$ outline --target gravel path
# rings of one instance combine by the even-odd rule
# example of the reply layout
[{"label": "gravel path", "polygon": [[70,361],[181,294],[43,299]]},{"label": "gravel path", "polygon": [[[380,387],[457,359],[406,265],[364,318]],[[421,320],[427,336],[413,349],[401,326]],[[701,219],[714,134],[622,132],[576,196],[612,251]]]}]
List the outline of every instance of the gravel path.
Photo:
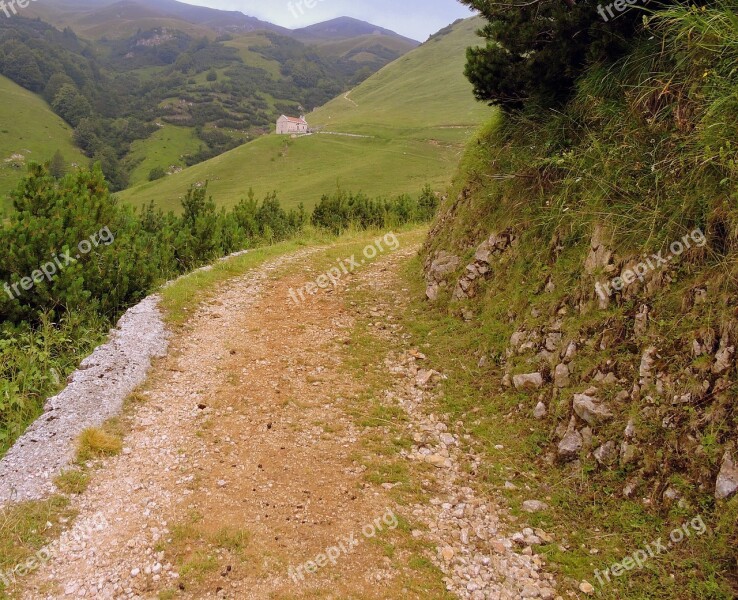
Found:
[{"label": "gravel path", "polygon": [[[321,249],[306,249],[273,260],[221,287],[214,299],[203,304],[172,340],[166,359],[157,362],[142,393],[146,401],[135,408],[122,455],[106,459],[86,492],[72,500],[80,514],[74,527],[53,545],[50,561],[20,583],[22,598],[222,598],[262,600],[266,598],[457,598],[505,600],[554,597],[555,582],[530,547],[547,534],[534,530],[508,531],[504,509],[479,493],[475,474],[481,461],[466,438],[431,413],[440,374],[427,369],[420,353],[410,347],[395,314],[406,301],[397,272],[418,250],[405,247],[346,277],[339,289],[322,291],[299,306],[288,301],[289,288],[299,288],[323,270],[313,263]],[[367,452],[366,440],[385,430],[358,426],[355,408],[366,387],[345,361],[354,327],[369,318],[374,333],[386,343],[386,389],[382,401],[405,410],[407,434],[415,443],[400,454],[431,500],[400,507],[392,500],[393,484],[370,481],[360,457]],[[411,532],[384,531],[397,547],[388,553],[386,543],[361,538],[367,526],[393,529],[381,518],[394,513],[419,527]],[[348,539],[359,541],[337,559],[309,573],[295,569]],[[345,300],[346,286],[376,294],[378,304],[366,315]],[[419,583],[417,565],[420,557],[433,561],[439,570],[426,579]],[[408,551],[407,540],[425,542]],[[299,270],[285,276],[284,267],[300,266]]]}]

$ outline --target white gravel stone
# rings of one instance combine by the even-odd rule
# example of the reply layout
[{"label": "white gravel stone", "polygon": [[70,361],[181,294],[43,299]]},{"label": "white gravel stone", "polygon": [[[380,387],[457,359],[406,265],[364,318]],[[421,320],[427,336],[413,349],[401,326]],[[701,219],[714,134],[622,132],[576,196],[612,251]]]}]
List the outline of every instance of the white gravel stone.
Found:
[{"label": "white gravel stone", "polygon": [[54,493],[53,479],[72,463],[75,453],[75,440],[84,429],[98,426],[120,413],[125,398],[145,380],[153,358],[165,356],[167,350],[169,334],[163,322],[158,306],[160,299],[159,295],[152,295],[127,311],[119,321],[116,329],[111,331],[110,339],[82,361],[78,370],[73,373],[66,388],[56,396],[47,400],[44,414],[37,419],[19,439],[0,462],[0,507],[9,501],[21,501],[41,499]]}]

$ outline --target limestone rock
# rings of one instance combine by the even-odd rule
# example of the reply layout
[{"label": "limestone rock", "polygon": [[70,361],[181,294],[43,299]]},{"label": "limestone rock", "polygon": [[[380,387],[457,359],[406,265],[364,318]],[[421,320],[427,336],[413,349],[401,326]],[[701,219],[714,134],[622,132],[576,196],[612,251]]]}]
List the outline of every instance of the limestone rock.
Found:
[{"label": "limestone rock", "polygon": [[645,350],[640,363],[639,372],[641,386],[642,385],[649,383],[652,378],[652,372],[655,361],[655,357],[657,350],[655,347],[651,346]]},{"label": "limestone rock", "polygon": [[717,478],[715,496],[719,500],[726,499],[734,495],[738,490],[738,466],[734,461],[730,451],[726,451],[723,460],[721,469]]},{"label": "limestone rock", "polygon": [[649,313],[649,308],[646,304],[642,304],[634,320],[634,335],[639,336],[643,335],[646,331],[648,327]]},{"label": "limestone rock", "polygon": [[451,465],[451,461],[445,457],[439,454],[433,454],[425,457],[425,462],[434,466],[438,468],[450,468]]},{"label": "limestone rock", "polygon": [[528,336],[527,332],[523,331],[517,331],[512,334],[510,341],[510,345],[515,351],[519,351],[522,344],[527,340]]},{"label": "limestone rock", "polygon": [[416,385],[422,388],[427,386],[433,381],[437,380],[441,378],[441,374],[437,371],[431,369],[429,370],[423,369],[417,372],[416,379]]},{"label": "limestone rock", "polygon": [[554,374],[554,385],[558,388],[564,388],[569,386],[570,382],[570,372],[569,368],[566,364],[562,363],[556,366]]},{"label": "limestone rock", "polygon": [[451,562],[455,554],[455,552],[453,548],[449,546],[445,546],[441,551],[441,555],[444,561],[447,563]]},{"label": "limestone rock", "polygon": [[490,272],[492,259],[495,255],[499,255],[505,252],[516,241],[513,235],[510,231],[497,234],[493,234],[486,240],[479,245],[474,256],[474,262],[467,265],[463,274],[458,281],[453,292],[453,299],[458,300],[474,297],[475,291],[472,283],[481,276],[485,275]]},{"label": "limestone rock", "polygon": [[520,391],[532,391],[541,388],[543,385],[543,378],[541,373],[531,373],[529,374],[521,374],[513,376],[513,383],[515,388]]},{"label": "limestone rock", "polygon": [[584,593],[590,595],[594,593],[595,589],[593,585],[586,581],[584,581],[580,584],[579,589]]},{"label": "limestone rock", "polygon": [[585,262],[584,268],[587,274],[592,274],[599,269],[603,269],[609,265],[613,255],[612,251],[608,247],[611,237],[602,226],[596,225],[594,228],[590,245],[590,252]]},{"label": "limestone rock", "polygon": [[573,402],[574,412],[582,419],[590,425],[595,425],[612,418],[613,414],[604,404],[599,403],[596,399],[584,394],[575,394]]},{"label": "limestone rock", "polygon": [[547,413],[547,409],[546,405],[542,402],[538,402],[538,403],[534,410],[533,414],[536,419],[543,419]]},{"label": "limestone rock", "polygon": [[562,338],[562,333],[558,332],[551,332],[546,336],[545,343],[545,347],[549,352],[553,352],[558,351],[561,344]]},{"label": "limestone rock", "polygon": [[633,463],[637,461],[639,453],[638,447],[634,445],[624,441],[621,445],[620,455],[620,459],[621,465],[625,466]]},{"label": "limestone rock", "polygon": [[618,454],[616,446],[613,441],[609,441],[598,447],[594,452],[594,456],[600,466],[608,466],[614,463],[617,458]]},{"label": "limestone rock", "polygon": [[427,285],[426,294],[427,299],[431,301],[435,301],[438,297],[440,289],[440,285],[434,282]]},{"label": "limestone rock", "polygon": [[439,251],[428,269],[426,273],[426,280],[427,284],[426,295],[430,301],[435,300],[441,287],[446,285],[446,280],[447,276],[456,271],[461,261],[458,257],[445,251]]},{"label": "limestone rock", "polygon": [[727,344],[724,337],[721,341],[720,347],[715,357],[715,362],[712,368],[712,374],[721,375],[729,371],[733,361],[733,357],[735,353],[735,346],[727,346]]},{"label": "limestone rock", "polygon": [[575,425],[576,421],[573,417],[566,432],[566,433],[558,446],[558,455],[565,460],[572,460],[578,457],[583,445],[583,439],[580,433],[576,429]]},{"label": "limestone rock", "polygon": [[545,503],[540,501],[534,500],[528,500],[522,503],[522,510],[526,512],[531,513],[540,512],[548,510],[549,506]]}]

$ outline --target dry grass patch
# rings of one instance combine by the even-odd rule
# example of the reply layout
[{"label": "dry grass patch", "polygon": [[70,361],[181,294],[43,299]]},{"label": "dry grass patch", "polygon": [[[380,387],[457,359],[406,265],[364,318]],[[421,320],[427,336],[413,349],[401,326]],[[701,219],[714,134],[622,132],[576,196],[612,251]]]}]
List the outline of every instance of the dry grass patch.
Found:
[{"label": "dry grass patch", "polygon": [[54,484],[60,492],[67,494],[82,494],[87,488],[90,481],[90,475],[84,471],[76,469],[70,469],[63,472],[54,479]]},{"label": "dry grass patch", "polygon": [[123,443],[121,434],[115,427],[105,423],[102,428],[90,428],[86,429],[80,434],[77,444],[77,461],[83,463],[94,459],[117,455],[121,452]]}]

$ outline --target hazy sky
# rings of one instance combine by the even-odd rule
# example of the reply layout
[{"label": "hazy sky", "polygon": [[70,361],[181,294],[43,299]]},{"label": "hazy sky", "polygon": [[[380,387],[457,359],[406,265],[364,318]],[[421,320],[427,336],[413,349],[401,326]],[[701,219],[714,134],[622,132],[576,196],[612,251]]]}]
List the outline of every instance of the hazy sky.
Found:
[{"label": "hazy sky", "polygon": [[[188,3],[229,10],[237,10],[249,15],[286,27],[293,29],[341,16],[348,16],[367,21],[421,41],[458,18],[471,16],[469,9],[455,0],[301,0],[260,0],[183,0]],[[306,3],[313,4],[313,8],[307,8]]]}]

